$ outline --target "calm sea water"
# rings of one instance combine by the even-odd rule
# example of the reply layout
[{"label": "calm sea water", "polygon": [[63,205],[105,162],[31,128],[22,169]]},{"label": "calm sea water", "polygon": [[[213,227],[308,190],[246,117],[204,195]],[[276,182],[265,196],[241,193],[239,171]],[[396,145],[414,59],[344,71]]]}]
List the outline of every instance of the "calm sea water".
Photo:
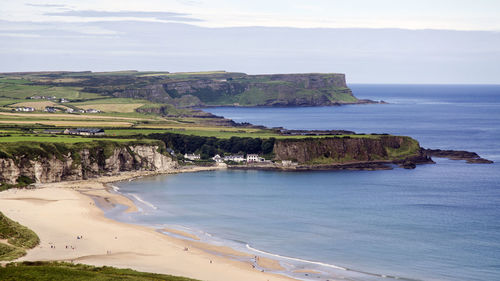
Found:
[{"label": "calm sea water", "polygon": [[[364,105],[312,108],[213,108],[207,111],[242,122],[299,129],[344,129],[368,133],[374,132],[408,135],[418,139],[423,147],[476,151],[483,157],[496,161],[494,165],[473,165],[460,161],[437,159],[436,165],[422,165],[413,170],[359,171],[304,172],[222,171],[152,177],[119,184],[120,191],[135,198],[142,211],[136,214],[125,214],[118,208],[107,213],[110,217],[129,222],[158,226],[171,226],[190,231],[213,243],[228,245],[251,252],[256,249],[285,257],[280,260],[290,272],[304,267],[323,271],[318,275],[296,275],[309,280],[327,280],[333,276],[351,278],[358,280],[382,280],[384,275],[423,280],[500,280],[500,151],[500,86],[466,86],[350,85],[357,97],[388,101],[388,105]],[[348,271],[335,269],[333,265],[354,270]]]}]

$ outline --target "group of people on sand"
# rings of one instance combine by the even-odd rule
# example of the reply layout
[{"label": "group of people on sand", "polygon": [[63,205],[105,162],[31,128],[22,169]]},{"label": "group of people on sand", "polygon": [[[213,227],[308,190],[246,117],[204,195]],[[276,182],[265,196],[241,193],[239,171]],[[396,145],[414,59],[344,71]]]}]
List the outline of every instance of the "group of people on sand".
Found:
[{"label": "group of people on sand", "polygon": [[[70,249],[74,250],[77,248],[71,245],[65,245],[65,249]],[[51,249],[55,249],[56,247],[54,243],[50,242],[49,243]],[[83,235],[79,235],[75,238],[78,240],[79,240],[83,239]]]}]

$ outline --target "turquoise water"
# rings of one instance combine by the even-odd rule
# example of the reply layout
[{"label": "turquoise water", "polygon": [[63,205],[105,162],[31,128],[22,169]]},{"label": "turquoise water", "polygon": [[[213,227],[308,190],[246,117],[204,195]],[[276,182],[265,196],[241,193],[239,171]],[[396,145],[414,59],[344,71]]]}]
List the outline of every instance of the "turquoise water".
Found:
[{"label": "turquoise water", "polygon": [[[339,276],[359,280],[382,280],[384,275],[420,280],[500,280],[500,167],[498,163],[491,165],[473,165],[460,161],[436,159],[437,165],[420,165],[415,170],[352,171],[308,172],[222,171],[152,177],[119,184],[120,192],[136,197],[143,212],[135,214],[125,214],[118,209],[108,212],[110,216],[124,221],[161,227],[167,225],[190,231],[213,243],[228,245],[251,252],[255,249],[288,258],[281,258],[282,264],[290,271],[305,267],[320,270],[323,274],[306,276],[298,275],[307,280],[324,280]],[[495,161],[500,161],[500,86],[446,86],[352,85],[353,92],[360,98],[383,99],[391,104],[311,108],[214,108],[209,111],[232,119],[270,126],[281,126],[290,128],[343,129],[369,133],[373,132],[409,135],[419,140],[424,147],[471,150]],[[332,265],[353,270],[335,269]]]}]

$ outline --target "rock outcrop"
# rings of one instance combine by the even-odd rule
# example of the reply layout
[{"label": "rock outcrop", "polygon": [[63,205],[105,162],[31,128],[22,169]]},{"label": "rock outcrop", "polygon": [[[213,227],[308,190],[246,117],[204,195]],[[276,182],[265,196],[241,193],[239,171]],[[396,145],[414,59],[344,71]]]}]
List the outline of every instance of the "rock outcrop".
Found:
[{"label": "rock outcrop", "polygon": [[177,162],[168,156],[159,152],[159,146],[155,145],[124,145],[115,147],[109,151],[109,148],[103,147],[86,148],[69,151],[66,155],[48,154],[43,156],[33,157],[29,155],[14,155],[10,158],[0,158],[0,182],[11,184],[16,184],[20,177],[26,177],[37,183],[57,182],[67,180],[73,180],[86,179],[96,177],[103,175],[112,175],[124,171],[137,171],[141,170],[163,172],[173,169],[177,166]]},{"label": "rock outcrop", "polygon": [[451,150],[429,149],[424,149],[424,152],[426,155],[441,158],[447,158],[451,160],[466,160],[467,163],[476,164],[491,164],[495,162],[487,159],[481,158],[478,154],[474,152],[464,151]]}]

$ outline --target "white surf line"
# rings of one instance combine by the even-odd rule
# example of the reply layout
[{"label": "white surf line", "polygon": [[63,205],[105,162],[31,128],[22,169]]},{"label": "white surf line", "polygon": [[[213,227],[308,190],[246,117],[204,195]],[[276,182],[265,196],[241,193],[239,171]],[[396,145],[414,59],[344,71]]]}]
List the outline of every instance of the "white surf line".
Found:
[{"label": "white surf line", "polygon": [[372,273],[359,270],[352,269],[325,263],[321,262],[307,260],[296,258],[278,255],[279,254],[274,254],[264,251],[256,249],[252,247],[248,244],[246,244],[246,248],[255,252],[275,257],[289,260],[294,261],[317,265],[336,269],[345,271],[349,271],[368,275],[384,278],[400,280],[417,281],[421,281],[418,279],[414,279],[403,277],[389,275],[383,274]]},{"label": "white surf line", "polygon": [[132,193],[127,193],[127,195],[131,196],[136,200],[149,207],[155,210],[159,209],[157,208],[159,207],[157,207],[151,203],[144,200],[138,196]]},{"label": "white surf line", "polygon": [[342,267],[330,264],[320,262],[305,260],[297,258],[290,257],[278,255],[279,254],[274,254],[260,250],[251,247],[250,245],[246,244],[247,249],[263,254],[285,259],[295,261],[312,264],[328,267],[341,270],[347,271],[350,269]]}]

